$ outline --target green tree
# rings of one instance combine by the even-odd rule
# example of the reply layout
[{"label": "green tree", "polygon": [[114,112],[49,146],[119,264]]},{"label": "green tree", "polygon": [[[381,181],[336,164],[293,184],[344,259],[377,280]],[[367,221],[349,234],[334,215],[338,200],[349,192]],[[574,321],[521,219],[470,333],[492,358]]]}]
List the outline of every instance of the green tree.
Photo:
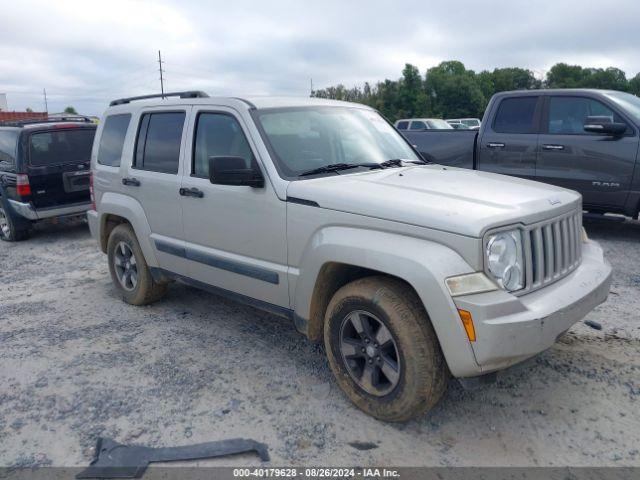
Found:
[{"label": "green tree", "polygon": [[485,98],[488,99],[496,92],[494,85],[493,73],[485,70],[477,74],[476,75],[476,82],[480,88]]},{"label": "green tree", "polygon": [[625,74],[621,69],[610,67],[606,69],[587,68],[583,70],[584,74],[583,82],[581,86],[585,88],[593,88],[617,90],[626,91],[629,87],[629,85]]},{"label": "green tree", "polygon": [[633,94],[637,96],[640,96],[640,73],[638,73],[638,74],[628,81],[628,91]]},{"label": "green tree", "polygon": [[547,74],[545,83],[547,88],[581,88],[584,82],[585,74],[583,67],[576,65],[569,65],[565,63],[558,63],[551,68]]},{"label": "green tree", "polygon": [[73,106],[68,106],[64,109],[64,113],[71,114],[77,114],[77,112]]},{"label": "green tree", "polygon": [[455,61],[446,61],[428,70],[426,75],[425,84],[426,91],[432,106],[431,115],[444,118],[474,116],[481,116],[486,105],[486,99],[478,83],[475,73],[471,70],[467,70],[461,62]]},{"label": "green tree", "polygon": [[491,73],[492,77],[494,89],[493,93],[504,91],[531,89],[540,88],[541,84],[535,77],[532,71],[520,68],[514,67],[512,68],[497,68]]},{"label": "green tree", "polygon": [[418,68],[410,64],[406,64],[397,88],[398,92],[397,110],[393,116],[405,118],[418,117],[424,116],[429,111],[428,104],[428,98],[425,91],[423,81]]}]

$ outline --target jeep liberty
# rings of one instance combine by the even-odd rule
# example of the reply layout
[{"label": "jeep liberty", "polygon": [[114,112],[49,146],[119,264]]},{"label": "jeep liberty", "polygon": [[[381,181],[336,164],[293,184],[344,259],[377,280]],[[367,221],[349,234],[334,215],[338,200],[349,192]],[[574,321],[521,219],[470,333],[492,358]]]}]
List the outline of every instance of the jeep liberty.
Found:
[{"label": "jeep liberty", "polygon": [[141,305],[160,300],[170,281],[180,281],[290,318],[297,329],[313,341],[324,342],[329,363],[339,386],[360,409],[384,421],[405,421],[433,407],[443,395],[450,375],[472,382],[531,357],[552,346],[556,339],[608,297],[611,270],[598,243],[588,239],[583,229],[581,196],[573,191],[513,177],[425,163],[407,141],[375,110],[358,104],[310,98],[210,98],[200,91],[113,100],[98,129],[92,153],[92,196],[95,206],[87,213],[91,232],[106,255],[113,283],[127,303]]}]

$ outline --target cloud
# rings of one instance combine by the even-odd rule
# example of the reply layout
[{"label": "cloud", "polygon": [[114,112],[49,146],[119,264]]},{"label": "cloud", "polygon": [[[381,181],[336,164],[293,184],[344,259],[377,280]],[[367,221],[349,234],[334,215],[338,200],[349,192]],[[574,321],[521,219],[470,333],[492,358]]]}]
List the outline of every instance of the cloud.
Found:
[{"label": "cloud", "polygon": [[352,85],[398,77],[405,62],[413,63],[423,71],[443,60],[458,59],[474,70],[508,66],[531,68],[540,76],[557,61],[600,67],[615,66],[624,69],[630,77],[640,71],[640,58],[637,54],[640,34],[635,23],[640,16],[640,1],[619,0],[614,8],[603,9],[601,4],[582,0],[526,2],[486,1],[431,2],[407,0],[400,3],[379,0],[306,2],[278,0],[264,1],[123,1],[96,2],[76,1],[53,2],[27,1],[4,3],[0,23],[0,92],[8,92],[10,107],[19,110],[30,107],[36,110],[43,108],[42,88],[47,88],[50,111],[60,111],[69,104],[85,114],[100,114],[112,98],[159,91],[157,51],[162,49],[167,90],[200,89],[219,95],[266,94],[308,95],[311,77],[317,88],[338,83]]}]

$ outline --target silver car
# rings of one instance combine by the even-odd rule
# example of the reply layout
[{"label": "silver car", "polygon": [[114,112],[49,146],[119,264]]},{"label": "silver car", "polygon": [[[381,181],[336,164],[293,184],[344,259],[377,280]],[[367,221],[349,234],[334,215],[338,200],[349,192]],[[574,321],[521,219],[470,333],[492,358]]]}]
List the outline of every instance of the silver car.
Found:
[{"label": "silver car", "polygon": [[558,337],[608,297],[611,271],[598,244],[588,239],[582,227],[581,197],[577,192],[510,177],[425,163],[406,140],[373,109],[357,104],[309,98],[210,98],[200,92],[184,92],[163,97],[130,98],[113,101],[101,121],[92,153],[92,208],[88,214],[91,232],[107,256],[113,283],[125,301],[140,306],[160,299],[169,282],[177,280],[241,301],[291,319],[297,329],[313,341],[324,342],[330,366],[340,387],[359,408],[384,421],[405,421],[431,408],[441,398],[450,375],[471,382],[491,379],[494,373],[551,347]]}]

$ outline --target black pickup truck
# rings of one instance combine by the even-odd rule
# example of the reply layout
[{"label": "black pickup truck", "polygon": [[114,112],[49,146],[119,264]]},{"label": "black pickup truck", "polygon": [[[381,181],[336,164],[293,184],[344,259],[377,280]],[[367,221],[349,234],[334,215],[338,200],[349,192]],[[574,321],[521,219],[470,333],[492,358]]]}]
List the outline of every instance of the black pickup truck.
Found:
[{"label": "black pickup truck", "polygon": [[617,213],[637,218],[640,208],[640,160],[638,156],[640,125],[640,98],[624,92],[586,89],[562,89],[503,92],[493,96],[485,112],[480,131],[446,130],[400,131],[427,160],[441,164],[511,175],[552,184],[581,192],[585,210],[594,213]]},{"label": "black pickup truck", "polygon": [[49,218],[83,214],[90,208],[90,158],[96,125],[81,117],[76,117],[0,124],[0,239],[7,241],[21,240],[28,237],[34,222]]}]

